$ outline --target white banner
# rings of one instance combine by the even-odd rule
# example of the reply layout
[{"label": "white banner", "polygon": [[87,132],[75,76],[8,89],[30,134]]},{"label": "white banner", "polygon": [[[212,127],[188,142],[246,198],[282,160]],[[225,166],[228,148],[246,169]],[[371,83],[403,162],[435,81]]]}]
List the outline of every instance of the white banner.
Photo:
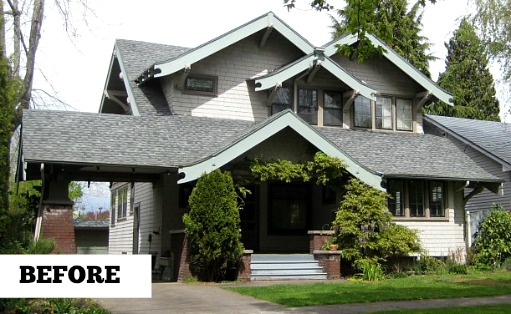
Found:
[{"label": "white banner", "polygon": [[0,255],[0,298],[151,298],[151,255]]}]

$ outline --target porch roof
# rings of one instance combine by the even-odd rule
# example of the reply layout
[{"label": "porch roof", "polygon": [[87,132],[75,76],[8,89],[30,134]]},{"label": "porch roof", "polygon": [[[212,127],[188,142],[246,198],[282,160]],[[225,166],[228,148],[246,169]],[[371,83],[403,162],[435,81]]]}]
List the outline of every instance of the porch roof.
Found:
[{"label": "porch roof", "polygon": [[[35,167],[41,163],[61,165],[74,165],[79,168],[112,167],[124,167],[122,171],[145,171],[155,173],[163,173],[167,171],[185,171],[188,180],[229,162],[284,128],[289,127],[328,155],[339,157],[347,162],[351,173],[363,176],[377,186],[378,177],[405,177],[496,182],[501,180],[488,173],[447,139],[431,135],[371,132],[331,128],[313,128],[290,111],[283,112],[258,123],[235,120],[185,116],[137,116],[72,112],[25,110],[23,118],[22,150],[25,169],[31,171],[30,175],[37,178],[40,169]],[[28,163],[34,165],[32,169],[27,168]]]}]

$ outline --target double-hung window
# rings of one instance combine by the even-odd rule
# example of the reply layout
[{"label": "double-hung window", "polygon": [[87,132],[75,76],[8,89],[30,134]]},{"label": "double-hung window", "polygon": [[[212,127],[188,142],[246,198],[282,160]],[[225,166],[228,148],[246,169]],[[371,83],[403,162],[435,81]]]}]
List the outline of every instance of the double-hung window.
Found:
[{"label": "double-hung window", "polygon": [[404,197],[403,181],[399,180],[390,180],[387,192],[391,196],[388,201],[389,211],[395,216],[405,216],[404,207]]},{"label": "double-hung window", "polygon": [[392,114],[392,97],[377,97],[376,104],[376,128],[381,129],[393,129]]},{"label": "double-hung window", "polygon": [[409,183],[409,208],[411,217],[425,217],[424,204],[423,181],[417,180],[410,180]]},{"label": "double-hung window", "polygon": [[431,181],[429,184],[429,208],[431,217],[445,217],[445,206],[444,187],[444,183],[439,181]]},{"label": "double-hung window", "polygon": [[408,99],[402,99],[398,98],[396,101],[396,111],[397,125],[397,129],[400,130],[411,131],[412,129],[413,116],[412,111],[412,100]]},{"label": "double-hung window", "polygon": [[117,219],[121,219],[126,217],[127,216],[128,206],[128,186],[124,186],[126,187],[120,188],[117,192]]},{"label": "double-hung window", "polygon": [[292,109],[292,92],[291,88],[287,87],[282,87],[277,90],[277,91],[272,103],[272,115],[273,115],[286,109]]},{"label": "double-hung window", "polygon": [[317,90],[313,89],[309,89],[300,88],[298,91],[298,115],[307,122],[311,124],[317,124],[318,99],[317,94]]},{"label": "double-hung window", "polygon": [[324,91],[323,96],[323,105],[324,103],[323,112],[323,125],[328,126],[342,126],[342,93],[333,91]]},{"label": "double-hung window", "polygon": [[371,103],[370,99],[363,96],[357,96],[354,101],[354,126],[356,127],[371,128],[372,124]]}]

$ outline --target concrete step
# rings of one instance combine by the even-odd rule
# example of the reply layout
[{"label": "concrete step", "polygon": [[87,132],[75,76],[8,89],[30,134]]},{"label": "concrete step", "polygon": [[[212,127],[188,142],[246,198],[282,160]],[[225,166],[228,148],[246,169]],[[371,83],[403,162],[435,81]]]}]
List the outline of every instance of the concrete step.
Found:
[{"label": "concrete step", "polygon": [[327,275],[319,265],[312,255],[308,254],[253,254],[251,260],[251,280],[327,280]]}]

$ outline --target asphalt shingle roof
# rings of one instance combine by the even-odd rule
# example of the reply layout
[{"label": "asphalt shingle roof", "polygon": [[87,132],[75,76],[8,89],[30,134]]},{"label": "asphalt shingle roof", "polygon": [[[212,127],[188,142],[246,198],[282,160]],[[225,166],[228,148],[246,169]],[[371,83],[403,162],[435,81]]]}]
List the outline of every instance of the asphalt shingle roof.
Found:
[{"label": "asphalt shingle roof", "polygon": [[80,163],[104,165],[155,167],[174,167],[188,164],[206,157],[236,138],[239,133],[253,125],[253,122],[185,116],[138,116],[73,112],[25,110],[23,116],[23,153],[25,161]]},{"label": "asphalt shingle roof", "polygon": [[120,55],[134,96],[140,115],[170,115],[171,113],[167,102],[161,89],[159,84],[146,84],[143,86],[138,86],[135,81],[139,74],[156,61],[178,56],[189,50],[189,48],[131,40],[118,39],[116,42],[116,47]]},{"label": "asphalt shingle roof", "polygon": [[462,138],[463,141],[481,149],[500,160],[504,164],[511,167],[511,124],[498,122],[448,117],[431,115],[427,115],[425,119],[434,123],[440,126],[449,133],[457,135]]},{"label": "asphalt shingle roof", "polygon": [[416,134],[366,131],[342,129],[338,128],[318,128],[321,133],[356,160],[370,169],[391,177],[410,177],[437,178],[461,180],[486,180],[493,181],[498,179],[483,169],[446,138],[425,134]]},{"label": "asphalt shingle roof", "polygon": [[[24,112],[23,123],[23,152],[25,161],[31,162],[78,163],[89,164],[169,168],[190,165],[219,152],[275,119],[281,115],[273,116],[258,124],[246,121],[185,116],[138,116],[52,111],[37,111],[29,110]],[[371,170],[388,176],[434,178],[482,181],[499,181],[496,177],[488,173],[446,138],[433,135],[363,131],[334,128],[315,128],[324,136],[355,160]]]}]

